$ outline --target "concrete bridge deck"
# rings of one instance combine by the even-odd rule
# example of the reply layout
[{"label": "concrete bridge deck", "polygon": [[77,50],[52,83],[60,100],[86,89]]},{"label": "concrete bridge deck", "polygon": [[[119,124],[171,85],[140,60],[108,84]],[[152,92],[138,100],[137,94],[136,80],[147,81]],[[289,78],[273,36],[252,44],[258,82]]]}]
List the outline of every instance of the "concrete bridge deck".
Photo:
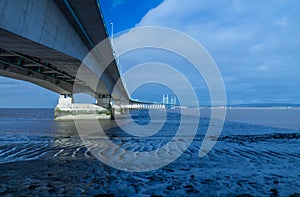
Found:
[{"label": "concrete bridge deck", "polygon": [[[74,0],[29,0],[25,1],[13,0],[1,0],[0,5],[0,75],[23,80],[31,82],[60,94],[72,94],[80,92],[86,92],[95,96],[95,98],[102,98],[111,95],[112,90],[120,76],[116,62],[114,59],[111,46],[108,37],[101,12],[98,0],[86,0],[82,1]],[[110,65],[105,69],[95,90],[83,81],[76,79],[76,74],[80,66],[82,61],[92,48],[96,46],[99,42],[103,42],[105,51],[100,51],[109,59],[114,61],[108,62],[104,59],[97,58],[98,68],[93,68],[87,67],[91,75],[96,74],[92,72],[108,64]],[[126,99],[130,99],[123,85],[123,84],[117,86],[118,94],[114,100]],[[73,84],[77,85],[76,92],[73,91]]]}]

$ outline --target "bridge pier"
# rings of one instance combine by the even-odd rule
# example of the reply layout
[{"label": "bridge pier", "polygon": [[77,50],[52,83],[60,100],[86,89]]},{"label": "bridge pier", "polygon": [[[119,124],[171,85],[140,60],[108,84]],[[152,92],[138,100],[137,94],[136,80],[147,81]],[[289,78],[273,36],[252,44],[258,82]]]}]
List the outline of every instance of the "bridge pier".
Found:
[{"label": "bridge pier", "polygon": [[60,95],[59,99],[58,104],[67,105],[68,104],[72,104],[74,100],[73,99],[73,95],[69,94],[71,95],[65,95],[67,94],[63,95]]},{"label": "bridge pier", "polygon": [[73,95],[60,95],[57,106],[56,107],[54,111],[54,116],[56,120],[78,119],[107,119],[111,118],[112,111],[109,108],[100,106],[93,104],[91,104],[73,103]]},{"label": "bridge pier", "polygon": [[102,107],[108,109],[106,110],[110,111],[110,119],[113,120],[115,119],[115,110],[112,105],[112,102],[111,95],[105,94],[101,94],[96,96],[96,105],[98,105]]},{"label": "bridge pier", "polygon": [[111,96],[106,94],[99,94],[101,95],[97,95],[96,98],[96,104],[102,107],[109,109],[111,108],[111,102],[110,104],[111,100]]}]

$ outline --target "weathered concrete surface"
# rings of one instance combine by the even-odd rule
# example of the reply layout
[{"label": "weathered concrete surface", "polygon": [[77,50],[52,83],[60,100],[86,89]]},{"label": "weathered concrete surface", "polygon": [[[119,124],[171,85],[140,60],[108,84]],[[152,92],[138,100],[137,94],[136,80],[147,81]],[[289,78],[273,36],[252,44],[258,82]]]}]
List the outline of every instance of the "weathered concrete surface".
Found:
[{"label": "weathered concrete surface", "polygon": [[86,56],[89,50],[78,34],[53,0],[38,0],[34,1],[26,0],[1,0],[0,3],[0,27],[19,36],[48,47],[76,59],[81,60]]},{"label": "weathered concrete surface", "polygon": [[109,119],[111,114],[111,111],[106,108],[97,105],[91,104],[82,104],[78,103],[74,105],[72,96],[61,95],[59,99],[59,102],[54,111],[54,116],[55,120],[77,119]]}]

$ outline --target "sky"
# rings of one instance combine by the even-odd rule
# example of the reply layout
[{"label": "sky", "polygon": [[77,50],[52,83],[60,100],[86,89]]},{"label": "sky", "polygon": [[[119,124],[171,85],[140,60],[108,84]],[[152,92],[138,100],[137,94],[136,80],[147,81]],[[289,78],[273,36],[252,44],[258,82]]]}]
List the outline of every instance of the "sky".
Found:
[{"label": "sky", "polygon": [[[190,0],[186,1],[178,0],[100,0],[102,10],[108,32],[111,33],[111,27],[110,23],[114,22],[114,34],[136,27],[151,26],[162,26],[176,29],[188,35],[200,43],[210,54],[216,63],[221,73],[226,90],[227,103],[231,105],[249,103],[300,103],[300,1],[294,0],[283,1],[279,0],[254,1],[240,0],[221,0],[217,1],[199,0]],[[27,82],[0,77],[0,107],[55,107],[59,95]],[[156,86],[157,84],[144,86],[135,92],[133,97],[142,100],[148,100],[161,101],[161,93],[170,91]],[[144,50],[119,58],[123,73],[141,61],[141,57],[145,61],[152,61],[152,59],[147,59],[145,54],[159,54],[149,50]],[[192,83],[197,91],[197,96],[206,104],[209,99],[202,80],[197,78],[187,69],[181,70]],[[174,62],[169,62],[160,58],[172,56],[166,53],[154,60],[170,63],[180,70],[184,64],[187,68],[191,68],[180,59],[175,60],[181,64],[174,65]]]}]

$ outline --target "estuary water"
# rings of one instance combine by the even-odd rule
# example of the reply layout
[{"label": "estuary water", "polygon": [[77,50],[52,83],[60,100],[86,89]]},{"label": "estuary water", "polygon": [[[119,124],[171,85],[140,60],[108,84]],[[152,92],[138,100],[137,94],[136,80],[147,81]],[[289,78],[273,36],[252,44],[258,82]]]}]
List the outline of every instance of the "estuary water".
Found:
[{"label": "estuary water", "polygon": [[[210,121],[208,109],[203,109],[196,135],[187,150],[173,162],[161,168],[147,172],[130,172],[113,168],[95,158],[88,147],[84,145],[78,134],[74,121],[54,121],[53,109],[0,109],[0,196],[22,195],[81,196],[107,195],[114,196],[236,196],[240,195],[267,196],[287,196],[300,193],[300,129],[299,110],[287,109],[249,109],[229,109],[221,135],[212,150],[204,157],[198,157],[199,150]],[[139,125],[146,125],[153,121],[163,125],[160,131],[151,136],[143,137],[134,137],[121,130],[113,120],[98,120],[111,140],[127,150],[146,151],[158,149],[171,140],[180,124],[181,116],[178,110],[169,110],[165,119],[150,117],[147,110],[130,111],[128,115]],[[191,115],[190,122],[195,121]],[[100,156],[105,156],[105,150]],[[127,125],[129,129],[135,128]],[[182,128],[188,131],[188,127]]]}]

